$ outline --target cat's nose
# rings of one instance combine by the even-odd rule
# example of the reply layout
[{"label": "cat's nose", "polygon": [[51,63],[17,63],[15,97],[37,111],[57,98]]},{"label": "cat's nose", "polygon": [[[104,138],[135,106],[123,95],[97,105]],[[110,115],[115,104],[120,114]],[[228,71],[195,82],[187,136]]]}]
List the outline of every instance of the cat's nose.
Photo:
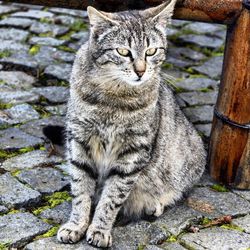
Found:
[{"label": "cat's nose", "polygon": [[145,71],[145,70],[141,71],[135,71],[135,73],[136,73],[138,77],[142,77],[144,75]]}]

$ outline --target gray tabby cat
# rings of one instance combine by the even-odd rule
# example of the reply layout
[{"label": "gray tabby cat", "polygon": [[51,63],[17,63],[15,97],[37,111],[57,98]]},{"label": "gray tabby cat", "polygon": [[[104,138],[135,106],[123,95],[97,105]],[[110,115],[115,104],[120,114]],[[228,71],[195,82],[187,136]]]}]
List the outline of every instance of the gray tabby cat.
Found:
[{"label": "gray tabby cat", "polygon": [[[116,13],[112,14],[98,11],[91,7],[87,8],[91,27],[89,41],[80,48],[76,57],[71,78],[70,98],[68,103],[67,122],[67,157],[72,178],[71,186],[73,195],[72,212],[69,221],[59,229],[57,237],[59,241],[66,243],[74,243],[78,241],[86,234],[87,242],[98,247],[107,247],[112,245],[111,230],[119,211],[122,215],[138,218],[144,214],[156,216],[160,216],[163,212],[165,207],[180,199],[185,191],[198,181],[204,170],[206,155],[200,138],[193,127],[187,120],[177,105],[171,91],[165,84],[160,75],[160,65],[164,62],[167,44],[165,33],[167,24],[171,18],[176,0],[170,0],[163,5],[142,11],[135,11]],[[94,208],[94,214],[91,220],[91,208]]]}]

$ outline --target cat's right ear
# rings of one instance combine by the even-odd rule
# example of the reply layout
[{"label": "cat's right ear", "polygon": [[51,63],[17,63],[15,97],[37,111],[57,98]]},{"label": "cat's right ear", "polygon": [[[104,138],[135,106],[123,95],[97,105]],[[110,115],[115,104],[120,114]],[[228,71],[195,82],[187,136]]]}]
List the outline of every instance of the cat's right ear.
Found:
[{"label": "cat's right ear", "polygon": [[119,25],[119,23],[117,21],[113,20],[113,15],[112,13],[102,12],[104,11],[99,11],[94,8],[90,6],[88,6],[87,11],[90,23],[90,25],[92,29],[96,27],[103,26],[104,23],[108,23],[112,25]]}]

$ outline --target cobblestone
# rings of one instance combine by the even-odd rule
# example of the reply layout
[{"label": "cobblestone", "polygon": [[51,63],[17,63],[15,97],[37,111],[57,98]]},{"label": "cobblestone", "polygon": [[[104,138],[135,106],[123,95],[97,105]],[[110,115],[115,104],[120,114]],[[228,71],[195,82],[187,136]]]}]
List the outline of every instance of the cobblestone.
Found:
[{"label": "cobblestone", "polygon": [[60,46],[65,44],[66,42],[65,40],[61,40],[50,37],[32,37],[29,41],[29,43],[35,45],[35,44],[49,46]]},{"label": "cobblestone", "polygon": [[8,26],[20,28],[25,28],[23,29],[30,27],[33,22],[31,19],[25,18],[19,18],[9,17],[11,18],[7,18],[0,21],[0,26]]},{"label": "cobblestone", "polygon": [[51,18],[55,15],[52,13],[47,11],[33,10],[29,10],[25,12],[17,12],[13,14],[12,15],[12,16],[17,17],[25,17],[34,19],[38,19],[39,20],[43,18]]},{"label": "cobblestone", "polygon": [[39,101],[39,97],[37,94],[29,92],[30,91],[18,91],[12,90],[14,91],[1,91],[0,94],[0,101],[1,103],[18,104],[26,102],[28,103],[32,103],[37,102]]},{"label": "cobblestone", "polygon": [[0,28],[0,39],[5,40],[10,40],[19,41],[21,42],[26,40],[29,34],[29,32],[13,28]]}]

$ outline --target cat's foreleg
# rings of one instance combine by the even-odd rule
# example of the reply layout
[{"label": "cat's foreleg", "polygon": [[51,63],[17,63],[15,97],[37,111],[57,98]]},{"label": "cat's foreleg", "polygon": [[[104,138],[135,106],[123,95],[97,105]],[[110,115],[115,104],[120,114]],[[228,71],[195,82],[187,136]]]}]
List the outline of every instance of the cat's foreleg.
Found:
[{"label": "cat's foreleg", "polygon": [[124,177],[117,175],[111,177],[107,180],[104,188],[99,202],[96,208],[94,216],[91,224],[88,229],[86,236],[88,243],[94,245],[98,247],[110,247],[112,244],[112,240],[111,231],[113,224],[120,209],[124,202],[127,198],[131,191],[138,176],[138,174],[134,174],[130,176]]}]

